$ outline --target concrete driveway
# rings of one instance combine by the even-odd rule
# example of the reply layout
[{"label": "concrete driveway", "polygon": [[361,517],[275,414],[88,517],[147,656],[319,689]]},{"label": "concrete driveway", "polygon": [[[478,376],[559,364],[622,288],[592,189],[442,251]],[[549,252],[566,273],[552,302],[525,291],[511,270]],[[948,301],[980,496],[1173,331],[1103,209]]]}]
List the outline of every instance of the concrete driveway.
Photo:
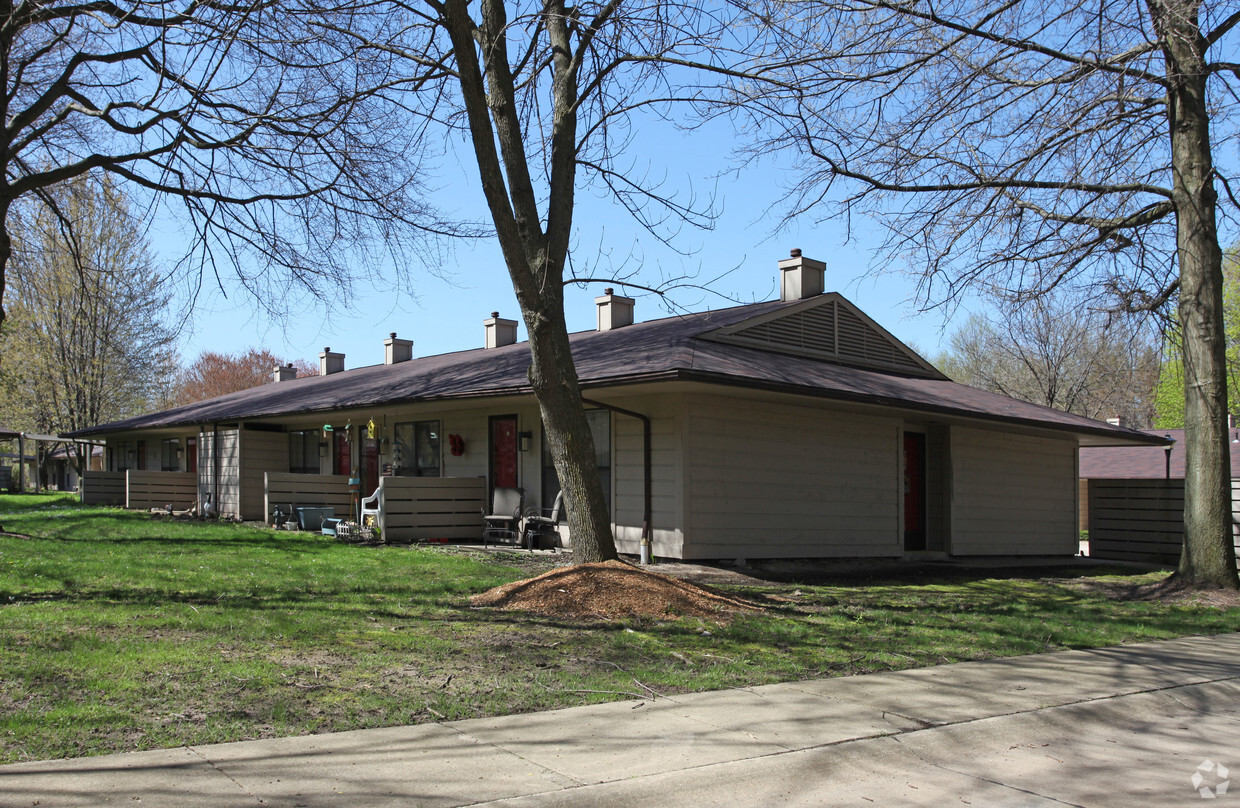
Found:
[{"label": "concrete driveway", "polygon": [[361,808],[384,806],[802,806],[1137,806],[1240,805],[1240,633],[911,670],[590,706],[538,714],[0,766],[0,805],[4,808],[78,806],[263,806]]}]

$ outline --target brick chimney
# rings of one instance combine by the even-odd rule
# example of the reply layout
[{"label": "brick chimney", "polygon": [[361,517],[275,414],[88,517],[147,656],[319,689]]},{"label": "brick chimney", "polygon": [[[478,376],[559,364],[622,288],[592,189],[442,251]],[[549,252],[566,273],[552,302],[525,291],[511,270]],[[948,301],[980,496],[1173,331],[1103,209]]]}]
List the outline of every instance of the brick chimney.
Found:
[{"label": "brick chimney", "polygon": [[396,332],[390,332],[389,338],[384,341],[385,356],[384,363],[388,365],[411,360],[413,355],[413,348],[414,342],[410,340],[397,338]]},{"label": "brick chimney", "polygon": [[785,302],[805,299],[822,294],[824,289],[825,264],[820,261],[803,257],[800,248],[793,248],[791,252],[791,257],[778,262],[780,273],[780,300]]},{"label": "brick chimney", "polygon": [[597,331],[604,331],[611,330],[634,324],[634,299],[614,294],[614,288],[605,288],[603,296],[595,298],[597,310]]},{"label": "brick chimney", "polygon": [[517,320],[499,318],[499,312],[491,312],[490,318],[484,320],[484,345],[486,349],[491,349],[515,344],[517,340]]},{"label": "brick chimney", "polygon": [[286,365],[276,366],[273,371],[273,381],[278,383],[285,381],[292,380],[297,378],[297,371],[291,362]]},{"label": "brick chimney", "polygon": [[325,347],[323,351],[319,354],[320,366],[320,375],[324,376],[336,373],[341,372],[345,369],[344,365],[345,353],[332,352],[330,347]]}]

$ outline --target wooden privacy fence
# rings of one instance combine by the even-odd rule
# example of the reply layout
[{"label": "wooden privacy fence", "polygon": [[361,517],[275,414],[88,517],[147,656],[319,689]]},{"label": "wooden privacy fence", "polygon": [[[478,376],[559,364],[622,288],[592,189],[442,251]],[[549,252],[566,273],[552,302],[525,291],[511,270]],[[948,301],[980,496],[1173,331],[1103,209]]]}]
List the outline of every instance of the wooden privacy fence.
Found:
[{"label": "wooden privacy fence", "polygon": [[82,474],[80,486],[80,499],[83,504],[90,505],[103,505],[124,506],[126,501],[126,483],[125,478],[126,472],[87,471]]},{"label": "wooden privacy fence", "polygon": [[[1137,561],[1169,565],[1175,565],[1179,562],[1183,540],[1184,479],[1159,480],[1139,479],[1092,479],[1089,486],[1089,552],[1091,557],[1103,559]],[[1238,538],[1234,521],[1240,516],[1240,481],[1232,480],[1233,542]]]},{"label": "wooden privacy fence", "polygon": [[291,505],[295,507],[333,507],[338,518],[352,519],[352,499],[348,486],[349,477],[342,475],[295,474],[284,472],[266,472],[265,477],[265,520],[270,521],[276,505]]},{"label": "wooden privacy fence", "polygon": [[483,528],[482,509],[486,506],[486,478],[383,477],[380,481],[379,496],[379,525],[383,539],[388,542],[403,542],[428,539],[480,540]]},{"label": "wooden privacy fence", "polygon": [[125,507],[131,509],[166,508],[169,504],[176,510],[185,510],[196,504],[198,496],[197,485],[197,475],[191,472],[145,471],[131,469],[122,473],[126,475],[125,492]]}]

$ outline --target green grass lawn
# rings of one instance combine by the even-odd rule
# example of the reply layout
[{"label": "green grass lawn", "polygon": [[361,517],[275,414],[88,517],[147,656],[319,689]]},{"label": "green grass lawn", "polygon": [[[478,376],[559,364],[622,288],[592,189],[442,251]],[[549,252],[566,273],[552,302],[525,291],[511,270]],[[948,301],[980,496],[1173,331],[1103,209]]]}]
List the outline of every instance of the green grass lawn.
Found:
[{"label": "green grass lawn", "polygon": [[851,583],[786,582],[730,590],[746,596],[787,599],[765,613],[740,616],[727,626],[699,620],[584,622],[470,608],[467,595],[541,572],[546,565],[520,553],[493,555],[436,548],[358,547],[318,536],[223,524],[169,522],[115,509],[81,507],[65,496],[0,495],[0,526],[12,535],[0,536],[0,763],[432,721],[545,709],[638,695],[741,686],[1240,629],[1240,610],[1111,600],[1080,585],[1086,573],[1102,584],[1148,582],[1158,578],[1061,571],[1054,579],[991,577],[965,572],[898,576]]}]

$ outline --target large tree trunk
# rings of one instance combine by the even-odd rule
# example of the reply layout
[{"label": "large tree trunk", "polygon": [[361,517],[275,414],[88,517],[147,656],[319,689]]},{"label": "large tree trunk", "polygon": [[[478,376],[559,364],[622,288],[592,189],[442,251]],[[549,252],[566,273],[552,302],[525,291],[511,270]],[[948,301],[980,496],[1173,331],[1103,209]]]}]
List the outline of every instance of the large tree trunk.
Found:
[{"label": "large tree trunk", "polygon": [[1183,330],[1185,390],[1185,479],[1184,544],[1178,571],[1179,578],[1193,584],[1239,589],[1232,535],[1230,461],[1227,427],[1226,363],[1224,350],[1222,257],[1218,242],[1209,119],[1206,100],[1205,43],[1200,32],[1197,3],[1178,0],[1150,0],[1151,14],[1162,40],[1171,88],[1168,96],[1173,175],[1173,194],[1177,219],[1177,248],[1180,277],[1179,317]]},{"label": "large tree trunk", "polygon": [[532,357],[529,378],[538,401],[548,445],[564,496],[575,564],[615,559],[617,555],[611,531],[608,508],[597,469],[596,451],[582,402],[577,377],[571,355],[562,305],[535,311],[523,306]]},{"label": "large tree trunk", "polygon": [[[463,101],[483,190],[529,335],[531,357],[529,380],[538,401],[548,445],[564,496],[575,564],[616,558],[608,510],[597,471],[597,460],[571,354],[563,308],[563,278],[571,229],[575,184],[576,117],[572,109],[576,93],[576,77],[570,68],[567,14],[560,0],[548,0],[547,27],[559,45],[553,59],[555,99],[552,126],[552,163],[546,232],[542,230],[538,206],[529,167],[526,138],[539,135],[523,131],[514,96],[515,86],[508,62],[504,0],[482,0],[482,24],[476,27],[469,15],[466,0],[447,0],[442,21],[453,43]],[[478,61],[479,43],[487,59]]]}]

